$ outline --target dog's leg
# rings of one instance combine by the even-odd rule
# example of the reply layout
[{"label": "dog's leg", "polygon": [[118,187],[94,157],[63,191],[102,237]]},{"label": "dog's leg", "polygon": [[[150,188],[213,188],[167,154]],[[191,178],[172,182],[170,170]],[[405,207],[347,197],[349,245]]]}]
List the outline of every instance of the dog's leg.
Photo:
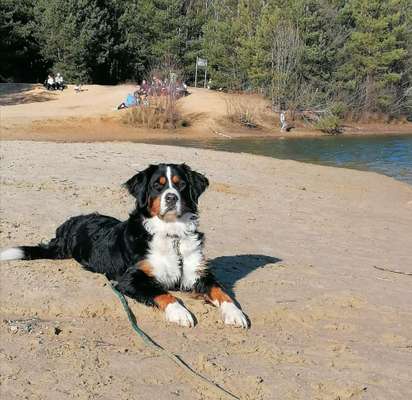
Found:
[{"label": "dog's leg", "polygon": [[219,308],[221,312],[224,323],[229,325],[233,325],[244,328],[248,328],[249,326],[248,320],[242,310],[235,305],[232,298],[225,292],[216,280],[214,276],[210,271],[202,271],[202,274],[195,284],[194,287],[195,292],[201,294],[205,295],[206,299]]},{"label": "dog's leg", "polygon": [[151,274],[152,269],[147,261],[142,261],[135,267],[130,267],[120,278],[116,287],[121,292],[129,297],[136,299],[137,301],[150,306],[155,306],[165,312],[166,320],[170,322],[176,323],[182,326],[191,327],[195,325],[193,316],[174,296],[167,292],[155,278]]}]

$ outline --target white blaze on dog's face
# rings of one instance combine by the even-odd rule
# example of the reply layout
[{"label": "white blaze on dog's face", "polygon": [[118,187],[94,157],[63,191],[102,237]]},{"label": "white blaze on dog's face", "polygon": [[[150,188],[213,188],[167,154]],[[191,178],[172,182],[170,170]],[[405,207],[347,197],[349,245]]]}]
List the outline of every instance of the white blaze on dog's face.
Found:
[{"label": "white blaze on dog's face", "polygon": [[182,215],[182,200],[180,192],[185,188],[186,182],[179,175],[175,173],[172,176],[172,169],[169,165],[166,168],[166,182],[163,190],[160,196],[160,208],[159,217],[164,218],[176,216],[179,217]]},{"label": "white blaze on dog's face", "polygon": [[148,217],[157,217],[166,222],[172,222],[188,213],[197,214],[197,202],[199,197],[208,186],[208,179],[201,174],[193,170],[185,164],[160,164],[150,166],[145,170],[132,177],[126,184],[129,191],[137,200],[137,206],[140,211]]}]

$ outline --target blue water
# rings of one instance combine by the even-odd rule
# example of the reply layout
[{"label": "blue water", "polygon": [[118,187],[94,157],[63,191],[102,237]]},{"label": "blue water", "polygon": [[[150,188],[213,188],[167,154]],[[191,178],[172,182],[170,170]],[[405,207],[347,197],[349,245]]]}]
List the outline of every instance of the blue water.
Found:
[{"label": "blue water", "polygon": [[234,152],[243,152],[283,159],[289,159],[312,163],[372,171],[380,173],[408,183],[412,185],[412,134],[399,136],[368,136],[360,137],[346,136],[338,136],[311,138],[292,138],[278,139],[266,138],[228,139],[188,140],[162,140],[155,143],[186,146]]}]

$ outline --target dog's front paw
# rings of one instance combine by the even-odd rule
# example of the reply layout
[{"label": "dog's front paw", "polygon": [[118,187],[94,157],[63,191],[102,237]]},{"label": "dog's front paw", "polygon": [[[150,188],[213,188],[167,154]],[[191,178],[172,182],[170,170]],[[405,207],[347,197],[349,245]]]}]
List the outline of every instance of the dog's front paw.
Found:
[{"label": "dog's front paw", "polygon": [[195,325],[193,317],[191,313],[183,306],[177,301],[166,306],[165,312],[167,321],[179,324],[179,325],[187,327],[192,327]]},{"label": "dog's front paw", "polygon": [[220,305],[223,320],[225,324],[229,325],[233,325],[244,328],[248,328],[248,321],[245,315],[234,303],[228,302],[224,302]]}]

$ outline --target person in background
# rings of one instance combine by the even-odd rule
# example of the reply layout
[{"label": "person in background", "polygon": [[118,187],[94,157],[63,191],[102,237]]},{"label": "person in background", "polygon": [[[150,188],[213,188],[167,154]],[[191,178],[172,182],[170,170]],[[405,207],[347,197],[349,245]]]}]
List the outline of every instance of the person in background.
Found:
[{"label": "person in background", "polygon": [[149,99],[147,94],[146,92],[143,96],[142,103],[144,107],[148,107],[149,105]]},{"label": "person in background", "polygon": [[128,108],[133,107],[137,105],[137,100],[134,94],[130,93],[129,93],[126,98],[125,101],[120,104],[117,108],[119,110],[124,108]]},{"label": "person in background", "polygon": [[186,83],[184,81],[182,85],[183,86],[183,90],[184,96],[186,96],[190,93],[188,91],[188,87]]},{"label": "person in background", "polygon": [[287,125],[285,113],[284,111],[281,111],[280,116],[281,132],[286,132],[287,130]]},{"label": "person in background", "polygon": [[141,88],[144,93],[148,93],[149,91],[149,86],[146,80],[143,80],[141,86]]},{"label": "person in background", "polygon": [[55,88],[55,82],[54,77],[50,74],[49,74],[47,79],[46,86],[47,90],[54,90]]},{"label": "person in background", "polygon": [[55,79],[55,83],[56,89],[64,90],[64,81],[63,76],[59,73],[58,72]]}]

